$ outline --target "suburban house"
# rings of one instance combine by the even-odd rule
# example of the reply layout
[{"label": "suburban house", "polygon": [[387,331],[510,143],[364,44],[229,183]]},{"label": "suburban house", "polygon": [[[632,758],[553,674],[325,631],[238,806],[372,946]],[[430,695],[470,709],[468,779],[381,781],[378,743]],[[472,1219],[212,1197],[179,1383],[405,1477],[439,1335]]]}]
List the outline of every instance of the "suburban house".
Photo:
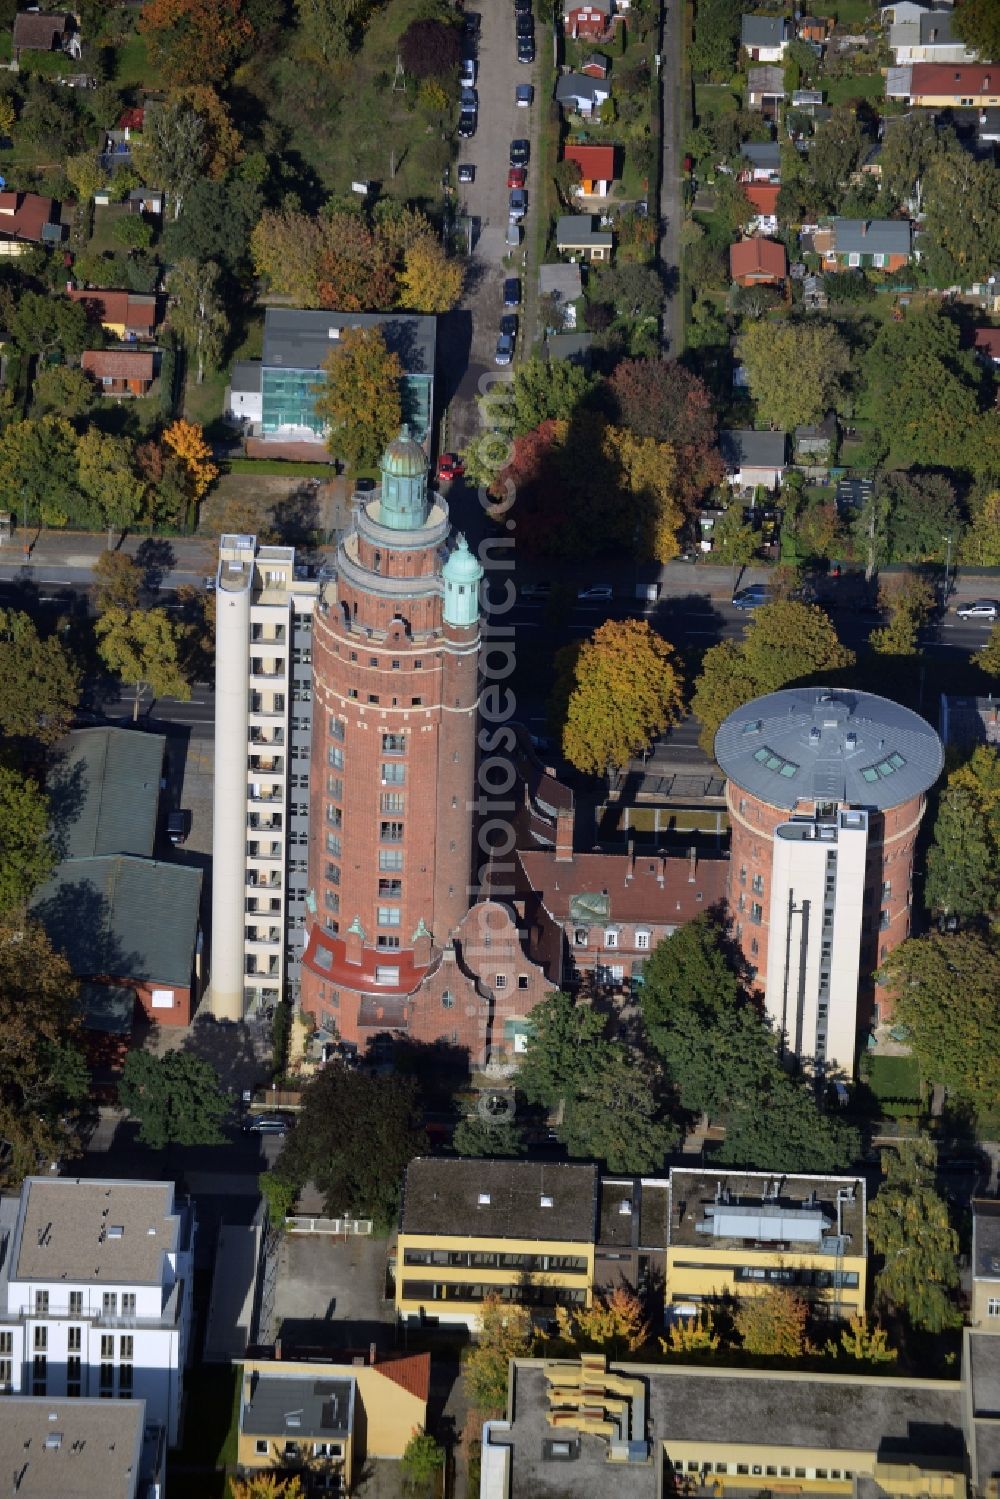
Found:
[{"label": "suburban house", "polygon": [[555,93],[555,100],[562,108],[588,118],[598,112],[602,104],[611,97],[611,87],[608,81],[576,73],[562,75],[557,81]]},{"label": "suburban house", "polygon": [[933,10],[939,14],[951,8],[954,0],[940,0],[939,4],[931,0],[891,0],[879,6],[882,26],[890,26],[902,21],[917,19],[923,14]]},{"label": "suburban house", "polygon": [[765,118],[776,119],[780,112],[785,96],[784,72],[782,67],[774,64],[750,67],[747,77],[747,105],[750,110],[763,114]]},{"label": "suburban house", "polygon": [[776,182],[780,180],[780,147],[778,142],[748,142],[741,144],[740,153],[745,163],[739,174],[740,181],[769,182]]},{"label": "suburban house", "polygon": [[784,245],[779,242],[760,237],[751,237],[730,246],[730,274],[733,281],[742,286],[763,285],[784,286],[787,276],[787,257]]},{"label": "suburban house", "polygon": [[88,984],[105,984],[132,991],[133,1016],[137,1001],[150,1020],[167,1025],[189,1024],[199,976],[201,945],[199,914],[202,875],[199,868],[155,860],[154,851],[166,742],[163,736],[118,727],[75,730],[62,741],[46,789],[62,832],[63,858],[47,881],[35,893],[30,907],[57,949],[64,952],[76,977]]},{"label": "suburban house", "polygon": [[750,233],[767,235],[776,233],[778,228],[777,202],[781,189],[780,184],[763,182],[749,182],[742,185],[744,194],[752,211],[752,215],[746,222],[746,227]]},{"label": "suburban house", "polygon": [[797,426],[794,430],[794,447],[798,456],[805,461],[827,462],[831,456],[836,444],[838,429],[835,413],[831,411],[819,422]]},{"label": "suburban house", "polygon": [[14,21],[12,39],[12,56],[16,63],[23,52],[57,52],[62,50],[72,33],[72,19],[66,12],[45,13],[35,10],[16,13]]},{"label": "suburban house", "polygon": [[616,176],[615,161],[615,147],[611,145],[597,145],[567,144],[563,151],[563,160],[574,162],[580,168],[581,180],[578,191],[581,196],[607,197]]},{"label": "suburban house", "polygon": [[164,209],[164,194],[162,190],[148,187],[141,187],[130,191],[125,201],[130,212],[145,214],[156,217],[161,217]]},{"label": "suburban house", "polygon": [[4,1350],[4,1383],[9,1394],[145,1403],[147,1422],[163,1426],[170,1446],[178,1442],[184,1372],[191,1350],[195,1213],[186,1201],[176,1199],[174,1182],[38,1176],[25,1178],[18,1197],[0,1198],[0,1231],[3,1237],[4,1273],[0,1281],[0,1345]]},{"label": "suburban house", "polygon": [[587,3],[579,3],[579,0],[564,0],[563,11],[564,30],[567,37],[574,39],[581,38],[601,39],[605,37],[611,25],[614,14],[614,0],[587,0]]},{"label": "suburban house", "polygon": [[84,351],[81,360],[82,369],[92,377],[106,395],[128,395],[139,396],[147,394],[154,380],[154,352],[124,349],[106,349],[97,351]]},{"label": "suburban house", "polygon": [[249,429],[248,453],[265,457],[284,449],[284,456],[324,457],[326,431],[315,410],[316,388],[325,364],[346,330],[379,328],[389,350],[398,354],[403,370],[400,392],[404,418],[418,443],[428,444],[433,411],[436,323],[434,316],[398,312],[360,313],[268,307],[265,316],[262,358],[234,365],[226,409],[231,418],[242,419]]},{"label": "suburban house", "polygon": [[798,39],[814,46],[821,46],[825,44],[832,29],[833,21],[831,17],[824,17],[818,18],[812,15],[807,15],[798,20],[796,33]]},{"label": "suburban house", "polygon": [[257,1349],[241,1365],[236,1463],[240,1475],[273,1474],[277,1470],[293,1469],[306,1476],[310,1493],[350,1493],[368,1460],[401,1458],[411,1437],[426,1427],[430,1377],[430,1353],[377,1352],[374,1344],[360,1352],[320,1354],[313,1350],[301,1358],[287,1356],[280,1344],[269,1350]]},{"label": "suburban house", "polygon": [[545,340],[545,354],[548,359],[578,364],[589,370],[591,365],[593,340],[593,335],[586,332],[568,332],[548,334]]},{"label": "suburban house", "polygon": [[582,274],[578,264],[554,263],[539,267],[539,296],[550,300],[562,314],[563,326],[575,326],[575,304],[583,294]]},{"label": "suburban house", "polygon": [[0,256],[15,258],[21,255],[28,245],[58,245],[63,239],[63,228],[59,220],[58,205],[51,199],[34,194],[0,190]]},{"label": "suburban house", "polygon": [[88,317],[122,340],[147,340],[152,338],[158,323],[157,298],[153,295],[120,290],[81,289],[68,285],[67,296],[73,301],[83,304],[87,310]]},{"label": "suburban house", "polygon": [[983,359],[996,365],[1000,366],[1000,327],[980,327],[975,331],[974,347],[977,354]]},{"label": "suburban house", "polygon": [[561,215],[557,223],[556,242],[559,253],[583,258],[592,261],[610,261],[613,247],[613,235],[611,231],[599,228],[593,215]]},{"label": "suburban house", "polygon": [[895,65],[906,65],[920,63],[973,63],[976,55],[953,33],[952,10],[927,10],[915,18],[896,21],[889,29],[889,46]]},{"label": "suburban house", "polygon": [[824,270],[853,268],[877,269],[891,272],[907,265],[912,254],[912,224],[907,220],[862,220],[835,218],[829,228],[821,228],[812,234],[813,251],[822,257]]},{"label": "suburban house", "polygon": [[720,452],[726,467],[729,484],[735,488],[752,489],[758,486],[774,491],[780,484],[786,467],[786,434],[782,432],[732,429],[720,432],[719,442]]},{"label": "suburban house", "polygon": [[823,95],[821,90],[809,89],[798,89],[793,92],[791,100],[791,108],[796,111],[802,112],[815,117],[817,111],[823,107]]},{"label": "suburban house", "polygon": [[145,109],[141,106],[129,106],[122,110],[117,121],[117,130],[122,133],[125,139],[132,139],[141,135],[144,127]]},{"label": "suburban house", "polygon": [[888,69],[886,91],[887,97],[905,100],[914,106],[932,108],[964,107],[981,109],[1000,105],[1000,60],[996,63],[953,64],[923,62]]},{"label": "suburban house", "polygon": [[743,14],[741,24],[741,46],[753,62],[768,63],[782,62],[792,35],[790,22],[785,17]]},{"label": "suburban house", "polygon": [[591,53],[581,65],[580,72],[586,76],[598,79],[606,79],[609,75],[611,67],[610,60],[601,53]]},{"label": "suburban house", "polygon": [[0,1402],[0,1461],[5,1471],[18,1477],[17,1493],[28,1499],[140,1499],[160,1499],[165,1487],[166,1445],[162,1428],[147,1421],[144,1400],[67,1399],[9,1395]]}]

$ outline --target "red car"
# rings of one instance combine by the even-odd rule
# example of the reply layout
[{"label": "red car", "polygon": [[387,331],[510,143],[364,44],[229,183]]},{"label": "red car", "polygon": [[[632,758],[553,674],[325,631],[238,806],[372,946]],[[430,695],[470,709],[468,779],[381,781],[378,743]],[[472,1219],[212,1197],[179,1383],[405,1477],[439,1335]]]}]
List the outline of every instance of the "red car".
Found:
[{"label": "red car", "polygon": [[456,453],[444,453],[439,457],[436,474],[438,482],[447,482],[461,477],[464,473],[464,465]]},{"label": "red car", "polygon": [[507,183],[508,189],[523,189],[526,185],[526,169],[523,167],[513,166],[509,168]]}]

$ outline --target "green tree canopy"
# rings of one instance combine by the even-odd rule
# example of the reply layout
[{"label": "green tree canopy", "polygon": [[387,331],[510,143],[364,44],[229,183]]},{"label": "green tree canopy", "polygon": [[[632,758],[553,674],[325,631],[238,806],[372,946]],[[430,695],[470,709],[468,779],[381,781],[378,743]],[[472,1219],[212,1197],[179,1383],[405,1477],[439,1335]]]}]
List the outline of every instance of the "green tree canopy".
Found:
[{"label": "green tree canopy", "polygon": [[11,916],[21,912],[32,892],[43,882],[53,868],[54,856],[48,835],[49,803],[34,780],[17,771],[0,766],[0,915]]},{"label": "green tree canopy", "polygon": [[932,1141],[923,1138],[901,1142],[896,1150],[882,1152],[883,1182],[868,1211],[868,1232],[871,1249],[884,1260],[875,1280],[875,1296],[880,1305],[903,1314],[914,1328],[936,1333],[958,1324],[961,1319],[952,1297],[958,1286],[958,1236],[949,1221],[947,1205],[934,1189],[936,1151]]},{"label": "green tree canopy", "polygon": [[933,157],[923,179],[924,230],[922,256],[926,256],[931,272],[938,284],[957,283],[966,285],[989,274],[1000,260],[1000,181],[992,160],[978,160],[957,142]]},{"label": "green tree canopy", "polygon": [[162,1149],[172,1144],[188,1146],[222,1144],[226,1138],[221,1126],[230,1109],[230,1103],[220,1090],[219,1076],[208,1062],[190,1052],[172,1050],[159,1057],[143,1051],[133,1050],[128,1054],[119,1085],[119,1097],[122,1104],[139,1123],[139,1140],[155,1149]]},{"label": "green tree canopy", "polygon": [[474,1112],[463,1117],[457,1124],[452,1137],[452,1148],[456,1154],[465,1157],[513,1158],[524,1155],[527,1149],[522,1130],[516,1124],[505,1120],[494,1121]]},{"label": "green tree canopy", "polygon": [[956,8],[954,31],[981,60],[986,61],[1000,57],[1000,11],[993,0],[963,0],[963,4]]},{"label": "green tree canopy", "polygon": [[666,1156],[677,1142],[678,1130],[665,1116],[666,1103],[664,1081],[660,1068],[638,1057],[623,1043],[604,1041],[598,1049],[600,1067],[589,1069],[587,1078],[579,1082],[567,1101],[556,1133],[571,1157],[599,1160],[609,1172],[646,1174],[664,1170]]},{"label": "green tree canopy", "polygon": [[184,675],[180,658],[181,638],[177,628],[163,609],[125,611],[120,608],[110,608],[98,619],[95,626],[99,653],[106,666],[125,684],[135,688],[134,715],[137,719],[142,690],[148,687],[155,697],[169,696],[183,701],[190,698],[190,686]]},{"label": "green tree canopy", "polygon": [[516,434],[528,433],[547,420],[570,420],[587,406],[597,386],[597,381],[578,364],[564,360],[546,360],[532,358],[516,366],[513,384],[513,429]]},{"label": "green tree canopy", "polygon": [[781,599],[755,611],[742,642],[724,641],[706,651],[692,700],[692,709],[702,722],[701,744],[712,755],[716,730],[728,714],[755,697],[853,665],[855,654],[841,643],[828,616],[819,606]]},{"label": "green tree canopy", "polygon": [[316,388],[315,408],[317,417],[329,428],[327,447],[353,467],[377,463],[390,439],[398,433],[402,417],[400,387],[403,371],[398,355],[387,348],[383,334],[378,328],[347,329],[325,363],[325,381]]},{"label": "green tree canopy", "polygon": [[679,718],[682,710],[682,686],[672,647],[643,620],[608,621],[597,629],[591,640],[565,647],[557,654],[553,719],[561,725],[564,754],[577,769],[587,774],[604,774],[624,767],[633,756],[648,748],[651,741]]},{"label": "green tree canopy", "polygon": [[394,1221],[403,1175],[408,1162],[426,1147],[426,1137],[420,1122],[417,1090],[414,1080],[397,1076],[379,1076],[357,1071],[338,1063],[328,1064],[303,1090],[301,1113],[274,1169],[275,1176],[299,1187],[311,1180],[324,1195],[327,1212],[371,1218],[382,1233]]},{"label": "green tree canopy", "polygon": [[552,993],[531,1012],[531,1030],[527,1050],[520,1063],[517,1078],[518,1089],[529,1102],[555,1108],[571,1096],[581,1078],[588,1075],[595,1046],[604,1036],[606,1022],[595,1010],[561,991]]},{"label": "green tree canopy", "polygon": [[962,468],[970,466],[970,447],[978,419],[980,374],[971,353],[962,349],[959,326],[941,309],[934,305],[919,311],[910,311],[902,322],[886,322],[863,358],[866,409],[871,413],[882,454],[892,454],[895,466],[902,468],[917,466]]},{"label": "green tree canopy", "polygon": [[816,421],[841,400],[844,379],[851,367],[850,348],[835,326],[811,318],[801,321],[755,321],[745,328],[740,340],[740,352],[761,424],[787,431],[799,425]]},{"label": "green tree canopy", "polygon": [[212,261],[200,262],[186,257],[177,264],[170,278],[170,291],[174,300],[171,312],[171,324],[176,328],[195,367],[197,384],[203,383],[206,366],[214,369],[219,367],[228,330],[228,323],[219,293],[219,267]]},{"label": "green tree canopy", "polygon": [[968,761],[951,772],[939,803],[927,865],[925,902],[932,910],[976,922],[992,919],[1000,908],[1000,756],[993,745],[977,746]]},{"label": "green tree canopy", "polygon": [[29,616],[21,612],[0,610],[0,642],[3,648],[3,669],[0,673],[0,729],[6,737],[48,747],[64,736],[71,724],[79,700],[80,682],[77,666],[57,636],[41,637]]}]

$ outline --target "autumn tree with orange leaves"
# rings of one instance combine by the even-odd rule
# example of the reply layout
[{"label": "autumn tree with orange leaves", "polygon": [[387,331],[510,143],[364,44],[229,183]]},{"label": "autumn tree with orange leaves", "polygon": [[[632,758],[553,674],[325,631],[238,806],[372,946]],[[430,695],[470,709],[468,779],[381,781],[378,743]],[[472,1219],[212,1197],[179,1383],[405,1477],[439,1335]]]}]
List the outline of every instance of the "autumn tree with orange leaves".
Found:
[{"label": "autumn tree with orange leaves", "polygon": [[400,387],[403,372],[398,354],[388,349],[383,334],[376,328],[347,329],[324,363],[325,380],[316,388],[315,413],[328,429],[327,446],[331,452],[354,467],[376,464],[387,443],[398,432],[402,417]]},{"label": "autumn tree with orange leaves", "polygon": [[574,1341],[595,1345],[600,1349],[609,1349],[616,1357],[625,1351],[634,1353],[648,1340],[650,1329],[640,1297],[627,1286],[618,1285],[605,1295],[595,1296],[591,1306],[571,1310],[561,1307],[557,1308],[557,1325],[562,1336]]},{"label": "autumn tree with orange leaves", "polygon": [[742,1298],[734,1315],[734,1324],[744,1349],[751,1354],[797,1358],[805,1351],[805,1336],[808,1317],[808,1307],[804,1301],[785,1287],[774,1286],[758,1295]]},{"label": "autumn tree with orange leaves", "polygon": [[151,62],[172,85],[205,84],[215,85],[224,81],[253,41],[253,26],[245,13],[244,0],[146,0],[139,21],[139,32],[144,37]]},{"label": "autumn tree with orange leaves", "polygon": [[205,438],[202,425],[179,418],[163,432],[163,443],[184,466],[193,500],[200,500],[218,476],[219,470],[211,459],[211,448]]},{"label": "autumn tree with orange leaves", "polygon": [[565,647],[556,655],[556,685],[553,698],[553,719],[561,728],[563,753],[583,774],[604,775],[623,768],[681,716],[683,709],[683,686],[673,647],[655,632],[644,619],[607,620],[589,640]]}]

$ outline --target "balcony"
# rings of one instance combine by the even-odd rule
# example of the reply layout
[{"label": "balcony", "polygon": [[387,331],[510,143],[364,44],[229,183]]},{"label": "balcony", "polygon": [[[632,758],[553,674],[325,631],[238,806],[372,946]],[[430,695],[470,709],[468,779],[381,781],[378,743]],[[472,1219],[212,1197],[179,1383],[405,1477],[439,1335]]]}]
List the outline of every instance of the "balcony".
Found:
[{"label": "balcony", "polygon": [[249,741],[251,745],[281,748],[285,745],[285,734],[283,728],[273,728],[266,731],[255,725],[250,731]]},{"label": "balcony", "polygon": [[257,622],[251,625],[251,643],[265,643],[284,644],[286,640],[286,627],[282,624],[269,625]]},{"label": "balcony", "polygon": [[285,695],[281,693],[272,693],[270,702],[266,703],[263,694],[251,692],[249,703],[249,712],[254,715],[265,717],[279,717],[283,719],[285,715]]},{"label": "balcony", "polygon": [[259,658],[252,658],[250,665],[250,676],[255,679],[274,680],[284,678],[285,674],[284,663],[278,662],[272,659],[266,661]]},{"label": "balcony", "polygon": [[280,755],[265,756],[261,755],[249,755],[248,760],[248,771],[253,772],[262,772],[280,774],[284,774],[284,756]]},{"label": "balcony", "polygon": [[244,971],[246,977],[276,978],[280,977],[280,961],[277,957],[271,958],[265,966],[259,966],[256,959],[252,957],[248,960]]},{"label": "balcony", "polygon": [[255,804],[279,804],[283,802],[283,792],[278,788],[274,788],[266,792],[251,787],[248,791],[248,800]]},{"label": "balcony", "polygon": [[252,943],[271,944],[275,945],[281,942],[281,931],[280,927],[245,927],[245,941]]},{"label": "balcony", "polygon": [[282,842],[272,841],[265,842],[258,840],[253,840],[247,842],[246,849],[247,857],[254,859],[280,859],[283,855],[283,846]]},{"label": "balcony", "polygon": [[265,832],[272,831],[278,832],[282,831],[282,814],[274,813],[264,816],[254,813],[249,813],[247,820],[247,827],[252,831],[261,831]]},{"label": "balcony", "polygon": [[246,875],[245,884],[246,889],[278,890],[282,889],[282,875],[278,872],[265,873],[261,871],[249,870]]}]

